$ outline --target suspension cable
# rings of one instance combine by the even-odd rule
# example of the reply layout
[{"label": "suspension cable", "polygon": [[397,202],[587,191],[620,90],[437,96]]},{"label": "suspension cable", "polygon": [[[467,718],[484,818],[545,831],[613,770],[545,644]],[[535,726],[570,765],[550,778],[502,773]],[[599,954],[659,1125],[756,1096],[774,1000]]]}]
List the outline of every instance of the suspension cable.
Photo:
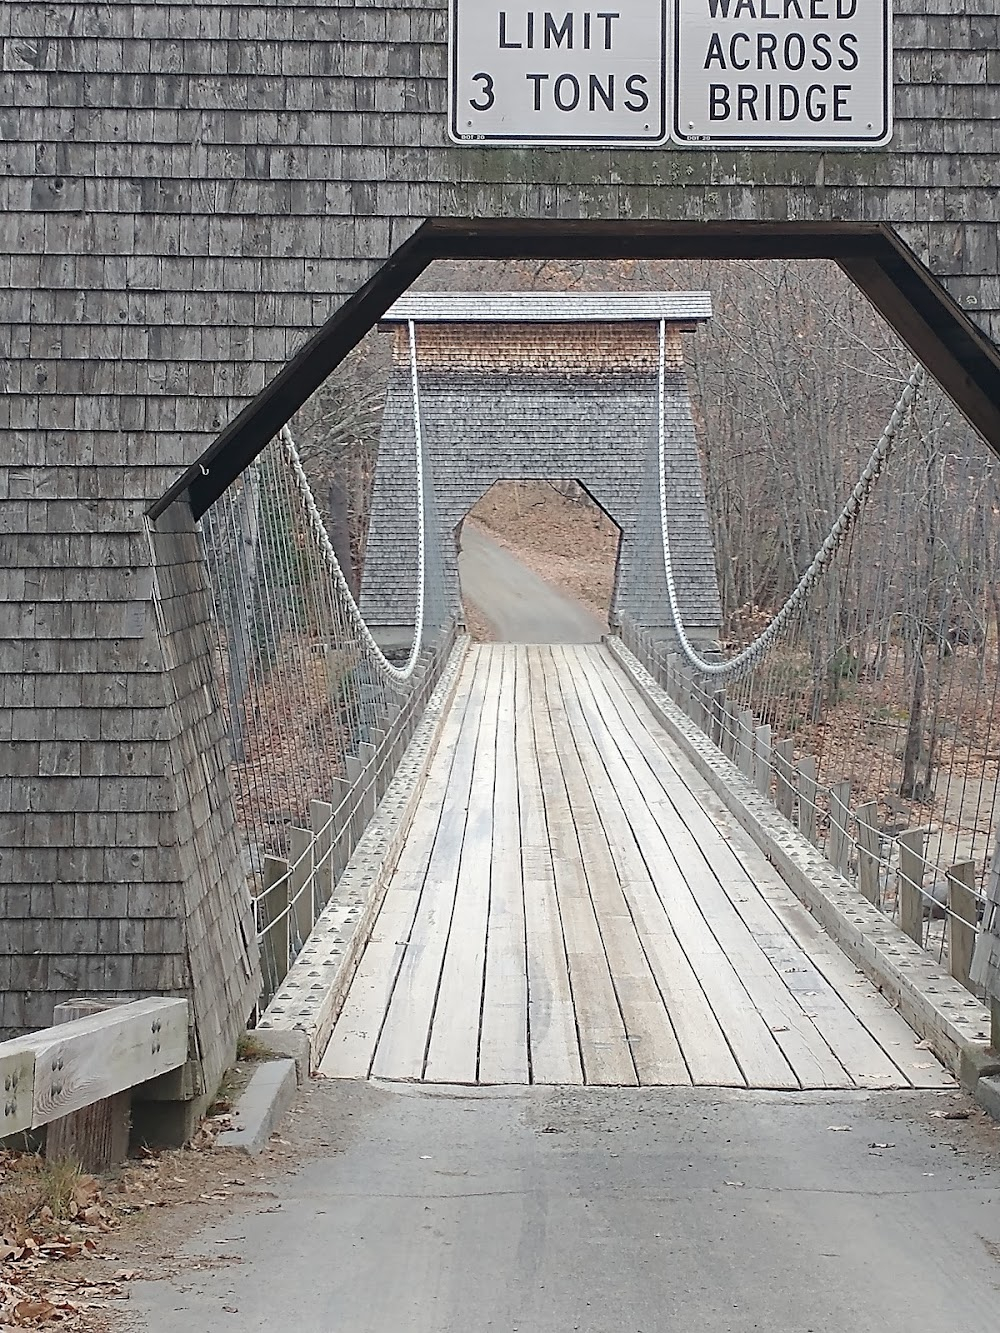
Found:
[{"label": "suspension cable", "polygon": [[395,683],[403,683],[411,678],[420,656],[424,629],[426,569],[426,534],[423,441],[418,378],[415,323],[411,320],[409,324],[409,343],[416,463],[418,574],[415,627],[407,661],[401,668],[390,661],[379,646],[361,612],[340,564],[319,510],[293,436],[287,425],[282,428],[279,437],[288,461],[314,537],[347,608],[349,616],[380,670]]},{"label": "suspension cable", "polygon": [[896,440],[900,428],[926,381],[926,372],[919,363],[915,366],[882,434],[856,484],[829,533],[784,604],[761,634],[733,658],[724,662],[710,661],[700,656],[692,644],[683,622],[677,593],[670,542],[667,505],[665,448],[666,442],[665,395],[666,321],[661,319],[659,333],[659,479],[662,552],[671,616],[682,654],[697,673],[718,680],[737,679],[749,673],[774,643],[829,565],[856,521],[872,488],[881,475]]}]

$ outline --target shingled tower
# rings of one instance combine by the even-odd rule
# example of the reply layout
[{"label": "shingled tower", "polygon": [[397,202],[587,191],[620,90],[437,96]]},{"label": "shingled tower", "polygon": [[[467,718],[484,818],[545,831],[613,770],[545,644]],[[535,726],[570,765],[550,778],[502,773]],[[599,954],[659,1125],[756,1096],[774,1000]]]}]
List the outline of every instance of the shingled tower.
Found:
[{"label": "shingled tower", "polygon": [[460,599],[454,530],[478,499],[498,480],[571,479],[578,481],[622,530],[610,621],[613,629],[626,617],[669,641],[673,636],[661,552],[659,478],[659,329],[666,322],[664,415],[668,513],[679,596],[686,626],[695,642],[706,648],[718,640],[721,610],[709,523],[684,364],[683,337],[712,316],[709,293],[574,294],[407,294],[383,319],[396,330],[393,367],[381,436],[363,589],[363,613],[390,648],[409,644],[416,595],[413,533],[416,527],[415,422],[408,323],[415,325],[420,411],[428,485],[433,491],[428,540],[443,543],[449,605]]}]

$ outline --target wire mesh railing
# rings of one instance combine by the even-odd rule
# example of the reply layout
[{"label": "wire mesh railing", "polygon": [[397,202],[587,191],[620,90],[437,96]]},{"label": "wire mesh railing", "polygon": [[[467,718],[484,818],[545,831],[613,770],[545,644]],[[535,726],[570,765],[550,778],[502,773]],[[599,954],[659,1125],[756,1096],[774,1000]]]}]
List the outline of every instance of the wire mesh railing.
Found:
[{"label": "wire mesh railing", "polygon": [[[414,643],[405,663],[388,660],[360,616],[347,580],[341,573],[290,435],[286,431],[270,445],[205,516],[203,534],[218,627],[217,662],[231,745],[230,774],[256,916],[263,977],[262,1006],[274,994],[313,927],[393,775],[454,641],[455,611],[446,598],[441,544],[424,541],[425,521],[434,521],[432,487],[424,485],[422,461],[417,471],[421,521],[412,541],[419,593],[414,610]],[[415,448],[422,452],[415,398]]]},{"label": "wire mesh railing", "polygon": [[[905,383],[885,431],[854,490],[838,504],[832,489],[826,514],[809,502],[794,525],[807,537],[837,519],[808,569],[821,560],[821,577],[788,579],[795,592],[775,607],[749,607],[730,624],[715,661],[707,662],[689,648],[673,590],[669,607],[676,632],[667,643],[626,622],[621,637],[685,711],[783,814],[909,936],[948,965],[967,988],[982,994],[970,975],[978,931],[993,918],[991,880],[1000,776],[1000,466],[976,436],[956,429],[946,402],[916,369]],[[670,541],[664,510],[664,562],[670,583]],[[838,470],[849,477],[851,459],[836,458]],[[849,505],[851,519],[832,543]]]},{"label": "wire mesh railing", "polygon": [[670,646],[626,620],[621,627],[622,642],[644,665],[672,699],[738,769],[829,862],[912,939],[949,968],[953,976],[981,999],[988,998],[972,978],[972,959],[988,902],[987,885],[991,867],[993,798],[984,817],[964,823],[934,818],[935,806],[903,801],[869,779],[856,786],[850,777],[831,778],[830,753],[814,751],[793,735],[783,737],[734,691],[708,688],[693,676]]}]

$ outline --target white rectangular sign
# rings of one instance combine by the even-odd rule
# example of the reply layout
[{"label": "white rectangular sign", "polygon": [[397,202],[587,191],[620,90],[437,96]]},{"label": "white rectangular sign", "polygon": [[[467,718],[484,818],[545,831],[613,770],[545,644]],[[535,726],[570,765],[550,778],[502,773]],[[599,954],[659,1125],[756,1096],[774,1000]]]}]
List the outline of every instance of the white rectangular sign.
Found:
[{"label": "white rectangular sign", "polygon": [[681,145],[709,144],[736,147],[850,147],[884,145],[892,138],[892,0],[674,0],[675,38],[673,56],[672,137]]},{"label": "white rectangular sign", "polygon": [[667,137],[667,37],[669,0],[612,0],[586,7],[544,6],[525,0],[451,0],[450,134],[462,144],[622,146],[663,144]]},{"label": "white rectangular sign", "polygon": [[891,141],[893,99],[892,0],[606,0],[588,8],[547,8],[525,0],[450,0],[449,131],[454,141],[469,145],[658,146],[670,139],[679,146],[715,145],[736,148],[846,148],[882,146]]}]

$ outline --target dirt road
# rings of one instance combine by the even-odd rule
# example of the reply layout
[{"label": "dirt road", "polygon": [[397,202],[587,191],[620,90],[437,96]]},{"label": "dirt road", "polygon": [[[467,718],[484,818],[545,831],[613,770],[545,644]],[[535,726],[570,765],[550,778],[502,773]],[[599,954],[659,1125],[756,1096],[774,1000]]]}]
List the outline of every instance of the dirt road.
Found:
[{"label": "dirt road", "polygon": [[497,641],[524,643],[587,643],[599,641],[607,629],[585,606],[561,593],[476,529],[465,526],[459,565],[464,599],[475,604],[492,627]]}]

